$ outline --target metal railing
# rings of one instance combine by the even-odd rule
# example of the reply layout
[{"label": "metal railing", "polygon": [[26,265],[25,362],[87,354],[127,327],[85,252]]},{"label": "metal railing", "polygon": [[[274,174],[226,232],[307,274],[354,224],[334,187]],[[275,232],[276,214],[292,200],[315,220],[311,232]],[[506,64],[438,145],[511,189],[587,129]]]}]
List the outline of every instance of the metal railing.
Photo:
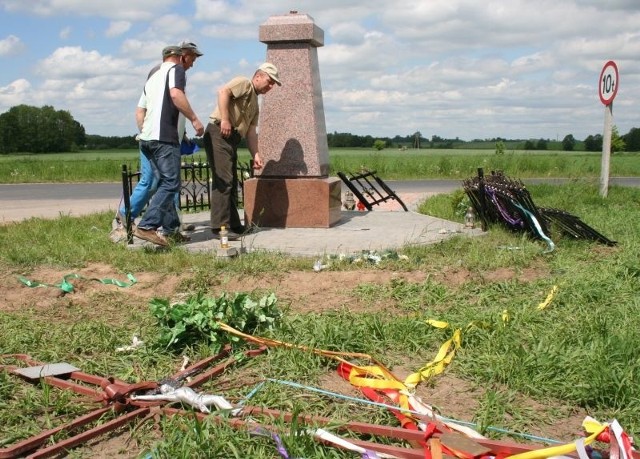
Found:
[{"label": "metal railing", "polygon": [[181,167],[180,210],[187,211],[202,211],[210,209],[211,205],[210,200],[210,186],[211,178],[209,165],[205,162],[199,162],[190,157],[191,161],[182,161]]},{"label": "metal railing", "polygon": [[[181,182],[179,206],[181,211],[193,212],[206,211],[211,208],[211,199],[210,195],[213,183],[210,166],[207,162],[200,161],[196,158],[191,157],[181,162]],[[128,241],[132,243],[132,225],[130,213],[130,196],[141,175],[139,170],[133,171],[126,164],[122,164],[122,174],[123,202],[126,213],[124,222],[128,237]],[[253,177],[253,160],[246,163],[239,162],[236,170],[238,187],[236,188],[238,207],[244,207],[244,180]]]},{"label": "metal railing", "polygon": [[400,197],[378,176],[376,171],[364,170],[357,174],[349,172],[337,172],[337,174],[357,199],[367,210],[371,211],[374,205],[378,205],[389,200],[395,200],[401,205],[405,212],[409,210]]}]

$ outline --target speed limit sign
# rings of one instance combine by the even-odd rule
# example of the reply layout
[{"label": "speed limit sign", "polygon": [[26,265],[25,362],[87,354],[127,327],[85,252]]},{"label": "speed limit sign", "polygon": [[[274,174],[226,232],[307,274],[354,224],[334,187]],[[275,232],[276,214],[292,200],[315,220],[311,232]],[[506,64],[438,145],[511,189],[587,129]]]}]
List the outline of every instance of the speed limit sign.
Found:
[{"label": "speed limit sign", "polygon": [[617,93],[619,84],[619,75],[617,66],[614,61],[608,61],[604,66],[600,75],[599,84],[599,95],[601,102],[605,105],[610,105],[613,101]]}]

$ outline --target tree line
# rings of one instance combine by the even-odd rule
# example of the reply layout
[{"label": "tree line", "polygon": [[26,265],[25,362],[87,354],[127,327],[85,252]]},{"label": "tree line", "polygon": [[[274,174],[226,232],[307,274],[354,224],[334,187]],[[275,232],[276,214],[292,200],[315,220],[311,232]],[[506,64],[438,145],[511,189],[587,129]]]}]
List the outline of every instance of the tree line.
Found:
[{"label": "tree line", "polygon": [[[103,136],[86,134],[85,129],[68,111],[56,110],[50,106],[36,107],[25,105],[18,105],[0,115],[0,155],[20,152],[35,153],[72,152],[91,150],[124,149],[128,150],[137,148],[138,144],[133,134],[129,136]],[[404,136],[384,137],[346,133],[335,132],[326,134],[329,148],[369,148],[380,150],[387,148],[397,148],[402,150],[412,148],[422,149],[487,148],[508,144],[511,149],[530,151],[537,150],[547,150],[552,141],[548,139],[521,139],[509,140],[505,138],[477,139],[466,141],[457,138],[449,139],[434,135],[428,140],[419,131]],[[557,147],[565,151],[581,150],[588,151],[602,151],[603,138],[601,134],[590,135],[581,141],[577,141],[572,134],[567,134]],[[625,151],[635,152],[640,151],[640,128],[633,128],[626,134],[620,135],[614,125],[612,136],[612,152]],[[243,138],[240,147],[247,147]],[[200,138],[195,141],[201,143]]]},{"label": "tree line", "polygon": [[51,106],[44,106],[40,108],[26,105],[18,105],[0,115],[0,153],[30,152],[35,153],[66,152],[79,151],[86,142],[85,128],[76,121],[68,111],[56,110]]}]

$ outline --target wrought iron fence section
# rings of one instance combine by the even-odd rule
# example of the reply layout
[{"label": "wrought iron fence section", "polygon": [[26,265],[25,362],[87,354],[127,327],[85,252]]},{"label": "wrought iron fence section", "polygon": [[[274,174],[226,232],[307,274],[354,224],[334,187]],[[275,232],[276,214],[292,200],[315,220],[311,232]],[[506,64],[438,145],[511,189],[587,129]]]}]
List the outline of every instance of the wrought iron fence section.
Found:
[{"label": "wrought iron fence section", "polygon": [[181,172],[180,209],[187,211],[200,211],[210,209],[210,184],[211,182],[209,165],[205,162],[200,162],[190,157],[191,161],[183,161],[181,164]]},{"label": "wrought iron fence section", "polygon": [[[211,209],[211,201],[210,192],[213,179],[209,165],[206,161],[201,161],[196,158],[192,157],[181,162],[181,182],[179,207],[183,211],[205,211]],[[237,193],[239,207],[243,207],[244,203],[243,192],[245,180],[253,177],[253,160],[245,163],[239,161],[236,171],[238,184]],[[134,171],[131,165],[122,164],[123,186],[123,195],[130,196],[141,175],[138,164],[138,170]],[[128,209],[128,199],[125,199],[125,208]]]}]

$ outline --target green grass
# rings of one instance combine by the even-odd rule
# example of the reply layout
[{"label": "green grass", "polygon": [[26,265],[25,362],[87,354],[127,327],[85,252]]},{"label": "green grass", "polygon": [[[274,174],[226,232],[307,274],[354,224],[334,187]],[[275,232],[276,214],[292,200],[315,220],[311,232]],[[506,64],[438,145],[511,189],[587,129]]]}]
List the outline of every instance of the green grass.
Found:
[{"label": "green grass", "polygon": [[[566,209],[619,244],[614,248],[554,236],[556,251],[544,255],[544,245],[495,226],[479,238],[455,237],[439,244],[403,249],[408,261],[385,259],[378,265],[360,265],[356,268],[388,273],[388,282],[344,285],[348,303],[325,312],[310,312],[305,304],[280,304],[286,314],[271,338],[310,347],[370,354],[390,367],[414,371],[432,359],[454,328],[462,329],[462,345],[445,374],[463,380],[480,392],[478,403],[467,420],[490,437],[502,437],[490,427],[533,433],[579,409],[604,422],[616,418],[631,436],[640,435],[640,387],[637,382],[640,371],[640,289],[640,246],[637,223],[640,219],[640,190],[611,186],[607,199],[600,197],[595,187],[579,182],[559,186],[537,185],[527,187],[538,206]],[[158,380],[176,371],[182,357],[154,345],[162,333],[148,306],[133,294],[141,286],[89,294],[82,302],[71,294],[52,301],[52,308],[41,308],[34,299],[17,309],[0,311],[0,353],[27,353],[44,362],[66,361],[90,373],[114,376],[129,381]],[[309,270],[313,260],[268,254],[249,254],[227,262],[177,249],[169,252],[134,252],[109,242],[107,236],[111,214],[103,213],[81,218],[35,219],[0,227],[0,262],[7,285],[18,275],[30,276],[42,265],[67,273],[95,263],[114,267],[117,273],[183,275],[175,295],[210,294],[220,288],[225,277],[244,277],[247,291],[260,296],[266,291],[253,291],[253,279],[275,275],[283,278],[296,271]],[[276,457],[273,439],[188,416],[147,421],[131,432],[130,451],[151,452],[154,457]],[[56,425],[90,407],[56,390],[30,385],[0,370],[0,441],[24,438],[47,426]],[[222,394],[235,401],[243,400],[265,377],[318,387],[335,369],[336,361],[294,349],[274,348],[264,355],[246,361],[203,386],[202,390]],[[386,410],[345,401],[272,382],[255,393],[250,402],[254,405],[326,416],[338,421],[353,420],[398,425]],[[291,456],[346,458],[354,455],[310,441],[299,426],[282,425],[282,438]],[[459,192],[432,197],[419,208],[425,213],[461,222]],[[136,353],[115,353],[114,348],[128,342],[135,332],[148,344]],[[208,347],[195,345],[184,351],[194,361],[208,356]],[[453,328],[441,330],[426,325],[429,318],[447,321]],[[544,311],[537,308],[555,285],[559,290]],[[354,266],[346,261],[332,265],[331,271],[353,271]],[[429,391],[441,376],[420,385],[427,404]],[[423,280],[398,279],[393,273],[422,274]],[[90,457],[90,449],[79,448],[72,457]],[[13,281],[11,296],[25,287]]]},{"label": "green grass", "polygon": [[[428,149],[400,151],[389,149],[378,152],[370,149],[335,149],[330,152],[330,175],[336,175],[338,171],[347,172],[358,172],[362,167],[377,171],[379,176],[386,180],[439,178],[444,179],[463,179],[475,174],[478,167],[483,167],[485,171],[502,170],[508,175],[522,178],[539,177],[600,177],[601,154],[597,153],[552,151],[542,152],[511,151],[503,155],[497,155],[487,150],[446,150]],[[115,150],[102,152],[35,155],[0,155],[0,183],[69,182],[115,182],[121,180],[121,165],[126,164],[134,171],[137,167],[139,154],[136,150],[128,151]],[[640,176],[639,153],[619,153],[611,157],[610,176]],[[246,163],[249,159],[248,150],[239,150],[239,160]],[[193,156],[197,161],[207,162],[204,153]]]}]

